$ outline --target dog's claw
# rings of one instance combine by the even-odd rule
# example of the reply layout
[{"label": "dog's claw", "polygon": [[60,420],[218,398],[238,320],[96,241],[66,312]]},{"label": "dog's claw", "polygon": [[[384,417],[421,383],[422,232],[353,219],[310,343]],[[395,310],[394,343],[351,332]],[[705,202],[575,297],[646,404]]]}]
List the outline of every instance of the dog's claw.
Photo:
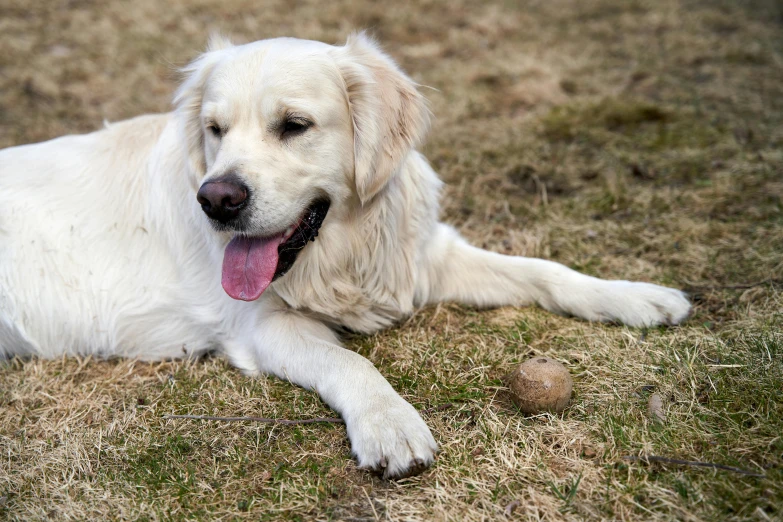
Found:
[{"label": "dog's claw", "polygon": [[424,459],[416,457],[410,461],[406,468],[394,470],[389,468],[389,461],[387,456],[382,456],[374,466],[367,468],[372,473],[386,480],[396,480],[406,478],[420,474],[430,466]]},{"label": "dog's claw", "polygon": [[395,480],[407,478],[421,474],[424,471],[429,467],[423,460],[417,458],[411,461],[407,469],[402,470],[393,475],[387,475],[385,472],[383,478],[389,480]]}]

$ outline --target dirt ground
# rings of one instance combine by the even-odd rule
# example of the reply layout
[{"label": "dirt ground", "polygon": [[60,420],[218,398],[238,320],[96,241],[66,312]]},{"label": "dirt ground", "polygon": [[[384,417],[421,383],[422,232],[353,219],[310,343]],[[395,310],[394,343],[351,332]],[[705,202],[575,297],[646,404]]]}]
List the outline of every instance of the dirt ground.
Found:
[{"label": "dirt ground", "polygon": [[[403,324],[375,336],[349,336],[346,344],[371,360],[405,398],[422,410],[442,449],[434,466],[420,476],[387,483],[355,467],[343,425],[278,426],[162,419],[168,413],[304,418],[334,415],[316,395],[273,378],[245,378],[218,357],[150,364],[124,360],[15,360],[0,364],[0,517],[10,520],[273,520],[780,520],[783,512],[783,315],[783,6],[774,0],[421,1],[417,2],[228,0],[107,2],[95,0],[0,0],[0,147],[100,129],[103,121],[168,110],[179,67],[200,52],[211,31],[222,31],[240,42],[283,35],[340,43],[353,30],[367,28],[424,89],[436,119],[424,151],[447,184],[441,215],[474,243],[501,253],[545,257],[599,277],[648,281],[687,289],[695,305],[693,316],[681,327],[643,330],[564,319],[534,308],[481,311],[452,304],[421,310]],[[565,363],[576,381],[573,404],[560,415],[524,416],[512,405],[500,378],[532,355],[545,355]],[[653,393],[663,398],[664,421],[651,418],[646,404]],[[631,459],[652,456],[692,462],[688,464]]]}]

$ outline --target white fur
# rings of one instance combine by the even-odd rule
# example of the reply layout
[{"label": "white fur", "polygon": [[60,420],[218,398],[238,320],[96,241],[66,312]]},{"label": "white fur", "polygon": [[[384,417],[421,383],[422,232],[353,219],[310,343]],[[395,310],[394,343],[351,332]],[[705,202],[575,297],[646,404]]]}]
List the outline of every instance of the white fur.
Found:
[{"label": "white fur", "polygon": [[[596,280],[549,261],[504,256],[468,246],[452,228],[437,222],[440,181],[422,156],[414,150],[427,131],[430,113],[414,85],[368,38],[358,34],[341,47],[290,39],[269,40],[236,47],[221,39],[187,68],[174,113],[138,117],[85,136],[71,136],[0,151],[0,356],[120,355],[150,360],[194,355],[219,348],[245,373],[271,373],[319,393],[345,419],[355,455],[362,466],[383,469],[387,478],[417,471],[431,462],[438,447],[423,420],[366,359],[340,346],[333,325],[367,333],[389,326],[424,304],[451,299],[481,306],[538,304],[551,311],[598,321],[620,322],[634,326],[676,324],[687,316],[690,306],[681,292],[649,284]],[[291,226],[315,196],[328,195],[332,204],[317,240],[306,247],[289,273],[272,284],[257,302],[232,301],[220,286],[222,253],[232,233],[214,231],[194,198],[200,184],[228,172],[237,173],[254,191],[252,226],[255,234],[267,235]],[[275,123],[289,111],[308,117],[316,124],[299,136],[284,141]],[[209,121],[229,130],[221,139],[204,130]]]}]

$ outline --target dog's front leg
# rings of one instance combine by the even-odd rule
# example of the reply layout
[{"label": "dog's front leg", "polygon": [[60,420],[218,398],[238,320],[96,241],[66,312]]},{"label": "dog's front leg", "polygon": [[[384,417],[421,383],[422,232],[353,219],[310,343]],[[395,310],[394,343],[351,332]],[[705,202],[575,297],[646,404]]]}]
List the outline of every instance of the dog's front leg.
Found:
[{"label": "dog's front leg", "polygon": [[522,305],[537,304],[548,310],[593,321],[618,322],[632,326],[650,326],[660,324],[677,324],[687,317],[691,306],[681,291],[652,284],[599,279],[578,273],[561,264],[546,260],[507,256],[486,251],[469,245],[450,227],[439,223],[435,237],[429,244],[424,263],[425,269],[419,283],[419,300],[422,304],[444,301],[455,301],[480,306]]},{"label": "dog's front leg", "polygon": [[259,372],[270,373],[308,389],[316,391],[327,404],[342,415],[345,421],[353,452],[360,466],[383,474],[384,478],[399,478],[420,472],[432,463],[438,445],[417,411],[396,392],[370,361],[356,353],[342,347],[334,333],[322,323],[297,312],[284,309],[276,304],[267,304],[249,343],[227,344],[225,348],[230,359],[237,365],[250,373]]}]

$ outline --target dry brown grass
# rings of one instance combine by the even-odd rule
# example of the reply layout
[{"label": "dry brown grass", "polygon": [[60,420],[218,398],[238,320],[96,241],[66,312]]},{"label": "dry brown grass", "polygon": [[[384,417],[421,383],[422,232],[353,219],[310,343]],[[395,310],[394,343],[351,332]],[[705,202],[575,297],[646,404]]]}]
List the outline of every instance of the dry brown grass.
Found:
[{"label": "dry brown grass", "polygon": [[[0,147],[97,129],[103,121],[168,109],[176,78],[171,69],[193,56],[214,29],[246,41],[285,34],[339,43],[353,29],[370,28],[426,91],[438,120],[424,152],[448,183],[443,214],[473,242],[499,252],[549,257],[596,276],[653,281],[692,289],[696,310],[684,327],[644,331],[578,322],[533,309],[481,311],[450,305],[424,310],[403,324],[379,335],[350,337],[347,344],[372,360],[407,399],[421,408],[454,405],[425,415],[443,449],[434,467],[420,476],[389,484],[355,468],[342,425],[286,427],[162,420],[166,413],[303,417],[332,415],[315,395],[271,378],[246,379],[220,359],[152,364],[97,360],[11,361],[0,368],[0,516],[13,520],[68,519],[182,519],[485,520],[490,519],[779,520],[783,503],[783,336],[781,326],[783,151],[783,14],[775,0],[723,1],[471,2],[464,0],[406,3],[222,0],[113,3],[93,1],[3,0],[0,13]],[[575,379],[575,401],[562,415],[521,416],[506,396],[499,377],[532,354],[543,354],[566,363]],[[716,470],[623,462],[621,456],[647,454],[720,463],[765,473],[760,479]],[[649,420],[646,401],[653,391],[664,399],[666,424]],[[770,282],[742,290],[725,286],[765,281]]]}]

